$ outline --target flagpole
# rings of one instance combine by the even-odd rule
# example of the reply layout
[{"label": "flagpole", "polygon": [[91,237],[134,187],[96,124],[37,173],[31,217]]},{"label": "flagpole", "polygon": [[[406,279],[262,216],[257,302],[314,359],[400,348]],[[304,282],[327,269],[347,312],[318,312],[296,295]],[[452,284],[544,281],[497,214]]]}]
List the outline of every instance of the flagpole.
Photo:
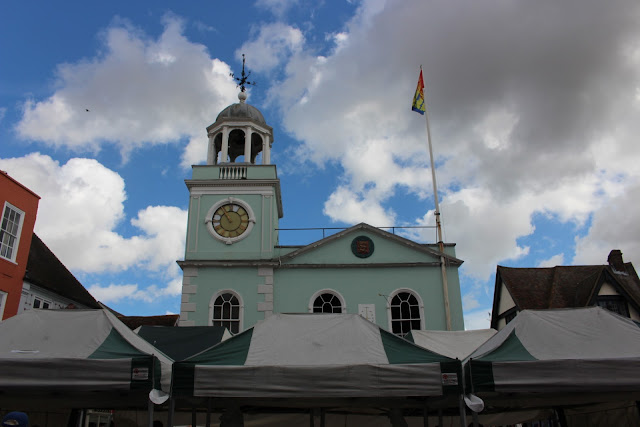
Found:
[{"label": "flagpole", "polygon": [[[432,178],[433,190],[435,202],[435,211],[434,213],[436,221],[437,235],[440,257],[441,271],[443,283],[443,294],[445,309],[445,313],[446,327],[448,331],[452,330],[448,289],[448,284],[445,259],[444,254],[444,245],[443,240],[438,196],[436,179],[434,158],[433,154],[429,120],[426,98],[426,94],[424,94],[424,106],[426,122],[429,152]],[[420,69],[422,76],[422,65]]]}]

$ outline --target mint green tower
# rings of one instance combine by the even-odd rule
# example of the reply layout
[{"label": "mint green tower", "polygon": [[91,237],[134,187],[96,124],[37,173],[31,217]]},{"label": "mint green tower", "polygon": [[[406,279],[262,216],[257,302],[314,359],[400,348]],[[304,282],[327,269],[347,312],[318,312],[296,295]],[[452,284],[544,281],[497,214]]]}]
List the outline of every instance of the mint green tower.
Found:
[{"label": "mint green tower", "polygon": [[[246,103],[246,94],[243,87],[237,103],[225,108],[208,128],[208,153],[206,165],[193,166],[192,179],[185,180],[190,196],[185,258],[178,262],[183,271],[183,279],[180,326],[223,325],[233,333],[243,331],[276,312],[306,312],[357,313],[401,337],[413,329],[445,330],[447,325],[446,316],[450,316],[451,330],[464,329],[458,269],[463,262],[455,257],[455,244],[444,244],[442,253],[437,244],[421,244],[363,223],[351,227],[333,235],[303,246],[280,246],[278,233],[279,221],[283,214],[280,184],[275,166],[270,163],[273,132],[258,109]],[[443,282],[448,290],[449,310],[445,310]]]}]

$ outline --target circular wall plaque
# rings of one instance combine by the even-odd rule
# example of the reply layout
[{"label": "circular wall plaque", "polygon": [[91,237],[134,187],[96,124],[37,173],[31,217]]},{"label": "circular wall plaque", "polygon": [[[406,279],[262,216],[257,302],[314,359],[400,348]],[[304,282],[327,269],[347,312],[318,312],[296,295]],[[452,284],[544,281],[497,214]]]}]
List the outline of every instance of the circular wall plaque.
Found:
[{"label": "circular wall plaque", "polygon": [[366,258],[372,255],[374,251],[374,244],[372,240],[368,237],[364,236],[359,236],[354,238],[351,244],[352,253],[356,256],[360,258]]}]

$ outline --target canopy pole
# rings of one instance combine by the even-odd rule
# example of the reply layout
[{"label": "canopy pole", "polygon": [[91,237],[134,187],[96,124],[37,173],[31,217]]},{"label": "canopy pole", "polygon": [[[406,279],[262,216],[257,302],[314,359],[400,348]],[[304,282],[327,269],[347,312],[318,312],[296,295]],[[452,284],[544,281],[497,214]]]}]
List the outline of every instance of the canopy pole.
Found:
[{"label": "canopy pole", "polygon": [[148,414],[148,427],[153,427],[154,409],[154,404],[149,398],[148,402],[148,406],[147,410]]},{"label": "canopy pole", "polygon": [[467,425],[466,418],[466,412],[464,399],[464,395],[460,393],[459,400],[460,416],[461,422],[461,426],[465,426]]},{"label": "canopy pole", "polygon": [[211,413],[212,407],[211,398],[207,398],[207,408],[206,419],[205,423],[206,427],[211,427]]},{"label": "canopy pole", "polygon": [[479,427],[479,424],[478,413],[472,410],[472,418],[473,426],[475,427]]},{"label": "canopy pole", "polygon": [[168,422],[168,427],[173,427],[174,410],[175,406],[175,400],[173,396],[171,396],[169,401],[168,416],[167,414],[168,418],[167,424]]},{"label": "canopy pole", "polygon": [[192,408],[192,423],[191,421],[192,426],[197,426],[197,414],[195,404]]},{"label": "canopy pole", "polygon": [[438,424],[439,426],[443,426],[443,414],[442,409],[439,409],[438,412]]},{"label": "canopy pole", "polygon": [[428,418],[428,405],[426,399],[425,402],[423,409],[423,425],[424,427],[428,427],[429,423]]}]

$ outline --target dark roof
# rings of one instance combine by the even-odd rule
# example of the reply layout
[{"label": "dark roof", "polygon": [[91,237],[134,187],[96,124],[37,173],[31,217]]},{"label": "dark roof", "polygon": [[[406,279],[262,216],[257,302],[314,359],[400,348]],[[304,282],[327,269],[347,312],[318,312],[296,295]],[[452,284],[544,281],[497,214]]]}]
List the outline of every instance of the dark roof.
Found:
[{"label": "dark roof", "polygon": [[32,239],[27,264],[24,280],[29,282],[90,308],[101,308],[99,304],[93,297],[42,241],[34,232]]},{"label": "dark roof", "polygon": [[166,327],[160,326],[142,326],[138,332],[139,335],[171,358],[175,361],[181,361],[221,342],[225,332],[226,328],[219,326]]},{"label": "dark roof", "polygon": [[169,315],[145,316],[126,316],[117,314],[118,319],[131,329],[135,329],[141,326],[163,326],[172,327],[177,326],[179,318],[179,314]]},{"label": "dark roof", "polygon": [[497,266],[494,303],[494,320],[498,314],[497,310],[499,303],[499,291],[504,283],[518,310],[585,307],[594,304],[594,299],[603,283],[610,283],[636,307],[640,307],[640,280],[632,264],[620,262],[617,267],[613,265],[561,266],[546,268],[514,268],[501,266]]}]

